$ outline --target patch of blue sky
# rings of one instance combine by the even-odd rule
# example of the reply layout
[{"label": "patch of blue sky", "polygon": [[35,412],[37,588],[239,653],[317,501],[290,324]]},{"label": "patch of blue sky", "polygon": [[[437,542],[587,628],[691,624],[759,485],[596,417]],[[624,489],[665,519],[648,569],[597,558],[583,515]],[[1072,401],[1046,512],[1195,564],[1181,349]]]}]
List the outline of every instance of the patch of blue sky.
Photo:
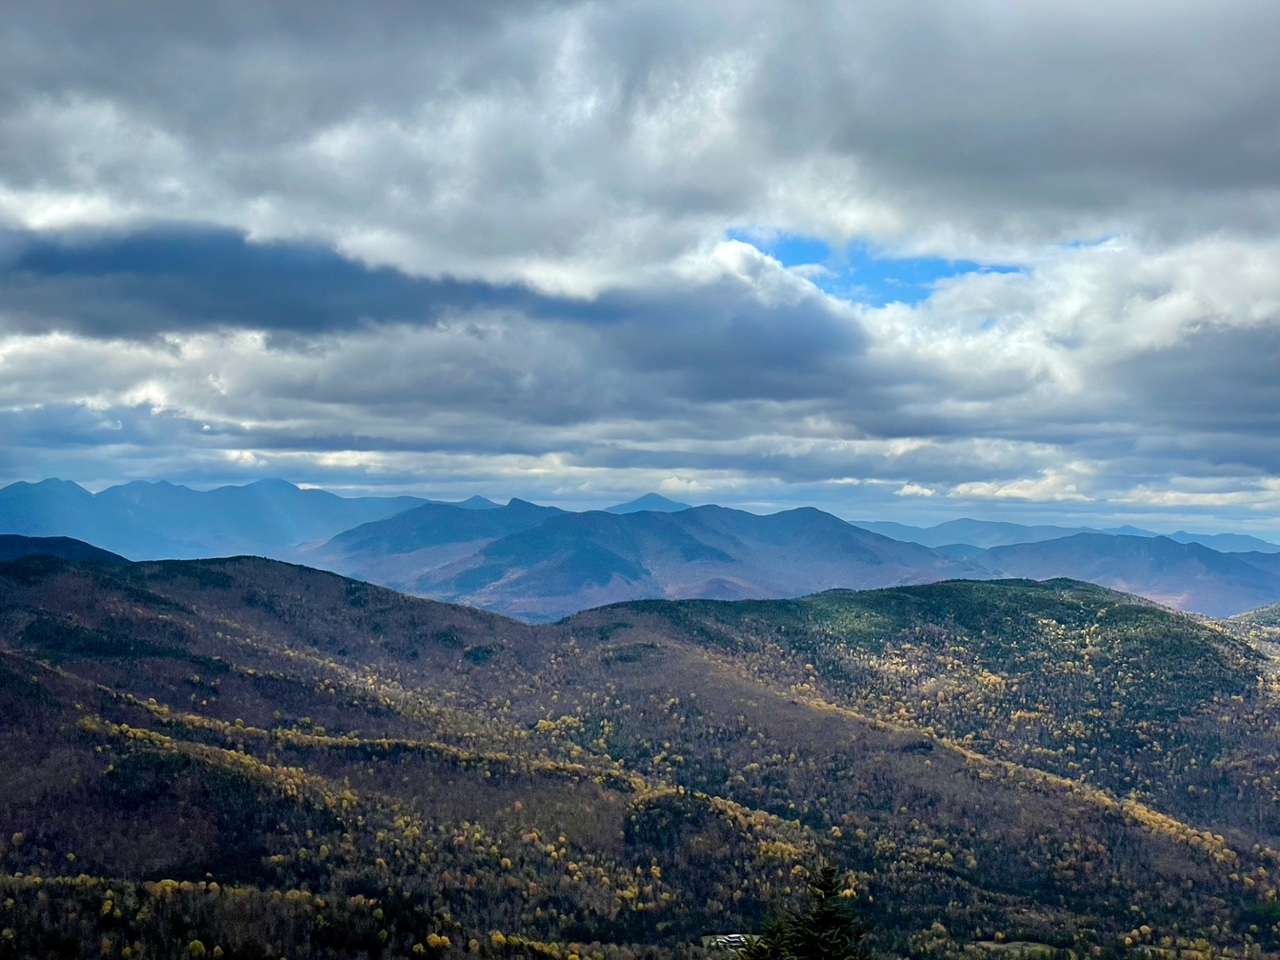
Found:
[{"label": "patch of blue sky", "polygon": [[733,230],[727,237],[750,244],[788,267],[803,272],[815,285],[834,296],[874,306],[897,302],[913,304],[929,298],[940,281],[971,273],[1015,273],[1023,270],[1012,265],[927,257],[891,257],[860,241],[836,248],[817,238],[769,231]]}]

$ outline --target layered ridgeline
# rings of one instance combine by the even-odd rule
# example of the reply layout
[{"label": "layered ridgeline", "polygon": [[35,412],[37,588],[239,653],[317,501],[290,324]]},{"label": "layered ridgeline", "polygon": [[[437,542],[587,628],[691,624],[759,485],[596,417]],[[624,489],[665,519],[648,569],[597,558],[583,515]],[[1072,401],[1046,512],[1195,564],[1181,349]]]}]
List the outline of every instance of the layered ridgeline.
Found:
[{"label": "layered ridgeline", "polygon": [[651,494],[600,511],[572,512],[515,499],[502,506],[478,496],[454,504],[407,497],[348,498],[275,480],[202,491],[166,483],[131,483],[94,494],[62,480],[0,488],[0,534],[77,537],[135,560],[253,554],[304,563],[427,597],[469,604],[539,623],[605,603],[642,598],[785,598],[828,588],[866,588],[963,578],[1066,577],[1096,582],[1210,616],[1229,616],[1280,600],[1280,547],[1252,537],[1179,533],[1165,538],[1131,526],[1099,531],[958,519],[929,529],[882,523],[853,524],[809,507],[763,516],[713,505],[694,507]]},{"label": "layered ridgeline", "polygon": [[[304,562],[429,597],[478,606],[533,621],[545,621],[605,603],[644,598],[786,598],[828,588],[868,588],[960,578],[1069,577],[1115,587],[1179,608],[1217,616],[1230,616],[1280,599],[1280,555],[1261,551],[1224,553],[1194,542],[1124,533],[1082,533],[988,547],[970,544],[933,547],[891,538],[810,508],[763,516],[716,506],[676,509],[573,513],[514,500],[509,506],[479,513],[432,503],[356,528],[299,555]],[[964,521],[948,526],[947,535],[970,534],[974,540],[1046,535],[1063,528],[1031,528]]]},{"label": "layered ridgeline", "polygon": [[190,943],[225,956],[697,956],[702,935],[758,929],[768,912],[798,901],[807,875],[824,858],[846,872],[884,950],[958,955],[966,943],[1029,940],[1077,949],[1280,947],[1277,687],[1268,658],[1233,632],[1078,582],[953,583],[771,602],[642,602],[606,607],[545,627],[406,596],[318,571],[259,559],[123,564],[28,556],[0,566],[0,890],[5,955],[87,954],[175,956]]},{"label": "layered ridgeline", "polygon": [[304,489],[278,479],[201,491],[170,483],[137,481],[108,488],[95,494],[69,481],[45,480],[38,483],[16,483],[0,489],[0,532],[33,536],[64,536],[78,538],[133,559],[185,558],[245,553],[284,557],[300,544],[327,539],[352,526],[393,515],[425,502],[413,497],[378,497],[344,498],[322,490]]},{"label": "layered ridgeline", "polygon": [[605,603],[644,598],[754,598],[791,597],[831,587],[872,587],[991,575],[982,566],[861,529],[823,512],[808,507],[764,516],[717,506],[677,509],[572,513],[513,500],[508,506],[478,514],[434,503],[346,532],[304,555],[307,562],[425,596],[472,605],[534,621],[550,620]]},{"label": "layered ridgeline", "polygon": [[1166,537],[1116,536],[1084,533],[1049,541],[993,547],[969,558],[997,575],[1033,578],[1068,576],[1135,593],[1173,607],[1214,616],[1230,616],[1276,601],[1280,596],[1280,555],[1257,552],[1222,553],[1196,543],[1181,543]]},{"label": "layered ridgeline", "polygon": [[[984,521],[964,518],[944,522],[928,527],[881,521],[853,521],[857,525],[894,538],[934,547],[966,545],[984,548],[1047,541],[1083,534],[1098,534],[1152,538],[1162,536],[1156,532],[1129,525],[1109,528],[1067,527],[1052,525],[1029,525],[1003,521]],[[1280,554],[1280,545],[1250,535],[1198,533],[1181,530],[1168,535],[1168,539],[1185,544],[1197,544],[1222,552],[1254,552]]]}]

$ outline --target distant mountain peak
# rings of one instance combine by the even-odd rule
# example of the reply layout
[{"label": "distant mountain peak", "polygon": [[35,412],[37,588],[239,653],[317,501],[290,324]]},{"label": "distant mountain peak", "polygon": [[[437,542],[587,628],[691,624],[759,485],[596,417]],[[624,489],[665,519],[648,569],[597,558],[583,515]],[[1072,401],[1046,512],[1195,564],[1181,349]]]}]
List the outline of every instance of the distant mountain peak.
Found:
[{"label": "distant mountain peak", "polygon": [[481,510],[496,509],[500,509],[500,504],[481,495],[474,495],[456,503],[454,505],[463,509]]},{"label": "distant mountain peak", "polygon": [[629,501],[611,506],[606,508],[606,512],[616,514],[625,514],[645,511],[660,512],[677,512],[692,508],[689,504],[673,500],[657,493],[650,492]]},{"label": "distant mountain peak", "polygon": [[121,492],[178,491],[189,491],[189,488],[173,483],[167,480],[154,480],[136,479],[118,485],[106,488],[100,494],[117,494]]},{"label": "distant mountain peak", "polygon": [[282,489],[295,490],[300,489],[297,485],[287,480],[280,478],[262,478],[251,482],[245,486],[254,488],[265,489]]},{"label": "distant mountain peak", "polygon": [[46,478],[33,483],[28,483],[22,480],[12,485],[16,487],[22,486],[40,489],[48,489],[75,490],[83,492],[87,492],[84,487],[75,482],[58,478]]}]

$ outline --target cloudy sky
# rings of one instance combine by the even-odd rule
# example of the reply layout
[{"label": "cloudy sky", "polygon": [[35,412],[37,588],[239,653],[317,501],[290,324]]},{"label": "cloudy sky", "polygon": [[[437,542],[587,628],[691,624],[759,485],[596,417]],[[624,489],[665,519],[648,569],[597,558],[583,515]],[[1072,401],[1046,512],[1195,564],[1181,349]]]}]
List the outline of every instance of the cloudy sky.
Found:
[{"label": "cloudy sky", "polygon": [[60,476],[94,487],[138,477],[207,484],[276,475],[341,490],[513,496],[585,507],[647,490],[766,509],[809,502],[846,516],[926,522],[962,515],[1280,532],[1280,3],[1259,2],[938,2],[350,3],[18,3],[0,26],[0,481]]}]

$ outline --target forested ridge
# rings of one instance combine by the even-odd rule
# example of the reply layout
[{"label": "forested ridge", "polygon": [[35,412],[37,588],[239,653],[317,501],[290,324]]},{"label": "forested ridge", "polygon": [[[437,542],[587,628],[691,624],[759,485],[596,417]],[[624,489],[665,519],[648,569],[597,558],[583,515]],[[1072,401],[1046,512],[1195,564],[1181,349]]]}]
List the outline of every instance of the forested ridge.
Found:
[{"label": "forested ridge", "polygon": [[803,906],[821,863],[838,872],[878,954],[943,956],[1033,942],[1039,950],[1255,955],[1280,949],[1277,679],[1266,641],[1241,625],[1191,619],[1111,591],[1069,581],[958,582],[782,601],[622,603],[537,628],[469,609],[424,601],[302,567],[249,558],[108,566],[30,557],[0,569],[0,956],[180,957],[703,956],[706,935],[762,931],[769,916]]}]

